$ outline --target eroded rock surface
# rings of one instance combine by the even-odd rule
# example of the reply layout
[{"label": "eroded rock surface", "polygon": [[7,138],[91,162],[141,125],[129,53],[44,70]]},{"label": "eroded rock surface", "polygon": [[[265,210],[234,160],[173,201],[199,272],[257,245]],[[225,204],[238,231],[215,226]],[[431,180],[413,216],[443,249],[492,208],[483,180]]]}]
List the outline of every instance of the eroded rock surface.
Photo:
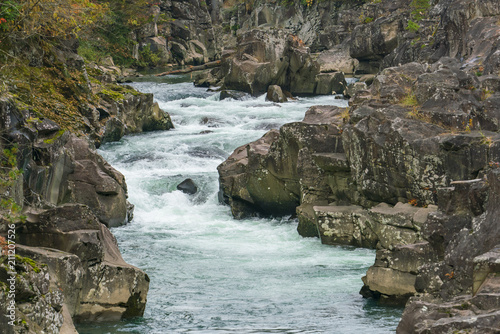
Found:
[{"label": "eroded rock surface", "polygon": [[498,212],[500,176],[500,171],[496,167],[487,174],[487,181],[481,180],[455,183],[451,188],[444,189],[439,201],[440,211],[430,216],[423,232],[424,236],[429,242],[431,252],[422,257],[427,263],[418,268],[415,287],[419,295],[410,299],[398,329],[398,333],[445,333],[451,331],[468,331],[472,333],[496,333],[500,327],[500,320],[498,316],[500,286],[499,279],[500,274],[498,241],[500,236],[498,226]]},{"label": "eroded rock surface", "polygon": [[321,172],[315,161],[315,155],[330,150],[332,146],[338,151],[341,159],[343,151],[340,138],[340,125],[342,121],[340,107],[318,106],[310,109],[302,122],[292,123],[282,126],[280,130],[272,130],[255,142],[240,147],[222,164],[218,168],[221,179],[221,190],[227,203],[231,205],[234,215],[240,218],[257,213],[273,215],[293,214],[300,202],[309,203],[320,197],[325,197],[330,192],[325,173]]},{"label": "eroded rock surface", "polygon": [[23,248],[23,254],[32,258],[38,262],[47,264],[50,275],[59,286],[65,298],[65,303],[71,316],[77,321],[93,321],[116,320],[126,317],[141,316],[144,311],[149,283],[149,279],[144,272],[126,263],[121,257],[116,240],[106,226],[102,224],[87,206],[79,204],[69,204],[57,208],[29,214],[27,221],[16,228],[20,245],[31,246]]},{"label": "eroded rock surface", "polygon": [[[104,321],[139,316],[144,312],[149,283],[149,279],[144,272],[126,263],[122,259],[115,240],[107,227],[123,225],[131,219],[133,206],[127,200],[127,188],[123,175],[110,166],[95,150],[95,139],[101,136],[95,132],[106,123],[102,121],[107,117],[126,123],[130,132],[159,129],[153,124],[162,124],[166,114],[154,105],[151,97],[144,99],[139,94],[132,107],[122,103],[115,103],[116,110],[102,119],[98,115],[99,111],[92,106],[87,106],[88,113],[81,116],[94,121],[86,123],[88,136],[74,134],[64,129],[52,120],[35,117],[34,111],[16,103],[8,96],[0,99],[0,130],[3,134],[0,144],[1,149],[12,148],[11,143],[17,143],[17,148],[13,152],[13,171],[22,168],[23,173],[7,185],[1,186],[2,196],[10,196],[29,215],[25,223],[16,223],[18,278],[28,289],[26,294],[15,295],[18,306],[18,319],[25,319],[18,327],[4,326],[17,332],[42,333],[76,333],[72,321]],[[6,231],[6,225],[8,221],[2,213],[0,217],[2,236]],[[0,305],[6,305],[4,299]]]},{"label": "eroded rock surface", "polygon": [[[377,249],[376,262],[367,272],[361,293],[367,297],[374,297],[389,303],[403,303],[410,298],[435,303],[452,303],[450,307],[456,308],[457,300],[480,290],[479,286],[497,274],[489,252],[500,241],[497,231],[492,231],[498,219],[493,217],[498,205],[497,195],[488,185],[496,184],[498,176],[495,170],[500,154],[497,108],[492,102],[498,91],[494,77],[479,78],[472,72],[462,68],[457,60],[445,57],[433,64],[410,63],[385,69],[373,78],[372,85],[354,93],[349,102],[349,109],[330,107],[312,107],[303,121],[288,124],[264,137],[265,147],[258,141],[245,146],[229,158],[239,165],[237,172],[224,162],[219,168],[221,188],[234,211],[246,215],[257,212],[261,214],[293,214],[292,206],[298,205],[299,231],[303,236],[318,236],[323,243],[352,245]],[[485,314],[497,309],[491,301],[496,283],[492,282],[485,291],[484,311],[476,311],[483,329],[497,321]],[[466,328],[467,318],[456,319],[445,323],[436,322],[436,334],[452,329]],[[430,326],[433,315],[412,319],[411,310],[401,326]],[[274,200],[286,191],[294,195],[280,211],[272,212],[269,208],[280,207],[281,202]],[[260,152],[252,165],[254,151]],[[422,300],[412,296],[424,293]]]}]

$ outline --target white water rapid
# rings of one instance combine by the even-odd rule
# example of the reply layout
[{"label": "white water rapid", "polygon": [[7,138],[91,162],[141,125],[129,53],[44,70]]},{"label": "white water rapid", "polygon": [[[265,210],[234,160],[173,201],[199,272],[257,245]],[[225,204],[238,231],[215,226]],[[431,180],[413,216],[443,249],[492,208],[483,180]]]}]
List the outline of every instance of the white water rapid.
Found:
[{"label": "white water rapid", "polygon": [[[210,93],[187,82],[185,77],[170,77],[160,82],[137,82],[132,85],[140,91],[154,94],[162,109],[169,112],[176,128],[170,131],[147,133],[125,137],[119,142],[104,145],[99,151],[111,164],[125,175],[129,193],[129,201],[135,205],[135,216],[131,224],[111,230],[117,238],[125,260],[145,271],[151,279],[147,307],[143,318],[115,323],[79,326],[80,333],[328,333],[342,334],[361,333],[377,334],[394,332],[401,314],[401,309],[378,306],[375,302],[363,299],[358,292],[362,285],[361,278],[374,260],[374,250],[322,245],[317,238],[302,238],[296,233],[297,221],[287,219],[257,219],[233,220],[228,207],[217,203],[218,177],[216,167],[228,157],[236,147],[259,138],[268,130],[288,122],[301,120],[309,106],[317,104],[347,105],[346,101],[330,96],[307,98],[281,104],[266,102],[263,96],[242,101],[228,100],[219,101],[219,93]],[[201,191],[193,196],[176,190],[176,185],[187,178],[193,178]]]}]

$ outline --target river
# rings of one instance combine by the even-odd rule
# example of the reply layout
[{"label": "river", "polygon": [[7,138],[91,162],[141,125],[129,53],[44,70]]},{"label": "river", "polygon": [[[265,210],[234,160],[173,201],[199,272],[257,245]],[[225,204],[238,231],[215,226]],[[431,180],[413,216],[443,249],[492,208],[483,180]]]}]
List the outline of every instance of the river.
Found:
[{"label": "river", "polygon": [[[121,322],[78,326],[79,333],[219,333],[333,333],[340,334],[363,333],[394,333],[403,309],[380,306],[373,301],[364,299],[358,293],[362,285],[361,278],[374,260],[374,250],[322,245],[318,238],[301,238],[296,231],[297,221],[288,217],[280,219],[255,219],[233,220],[228,207],[217,203],[218,177],[216,167],[228,157],[236,147],[260,138],[266,131],[288,122],[301,120],[309,106],[320,104],[347,105],[346,101],[330,96],[302,98],[297,101],[279,104],[265,101],[264,96],[237,101],[231,99],[219,101],[219,94],[194,87],[187,76],[171,76],[161,80],[137,82],[130,85],[143,92],[152,93],[162,109],[169,112],[176,128],[170,131],[147,133],[124,137],[121,141],[104,145],[99,151],[113,166],[124,174],[128,183],[129,201],[135,205],[134,219],[130,224],[113,229],[125,261],[146,271],[151,280],[145,317]],[[188,195],[176,190],[176,185],[191,177],[201,190],[195,195]]]}]

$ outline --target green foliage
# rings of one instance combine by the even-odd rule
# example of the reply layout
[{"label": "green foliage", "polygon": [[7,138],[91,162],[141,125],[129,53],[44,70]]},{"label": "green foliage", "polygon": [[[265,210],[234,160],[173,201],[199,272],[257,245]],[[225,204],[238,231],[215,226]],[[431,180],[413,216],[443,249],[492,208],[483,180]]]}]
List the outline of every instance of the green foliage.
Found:
[{"label": "green foliage", "polygon": [[405,29],[415,33],[420,29],[420,24],[416,23],[427,17],[428,11],[430,7],[429,0],[413,0],[410,4],[411,11],[410,14],[410,18],[408,21],[407,27]]},{"label": "green foliage", "polygon": [[413,0],[410,4],[410,8],[412,9],[411,13],[411,17],[417,22],[425,18],[430,7],[430,5],[429,0]]},{"label": "green foliage", "polygon": [[21,263],[30,265],[35,273],[40,273],[41,269],[39,268],[37,264],[33,259],[26,257],[22,257],[19,255],[15,255],[16,263],[22,264]]},{"label": "green foliage", "polygon": [[131,87],[127,85],[109,84],[107,84],[100,87],[104,87],[98,93],[109,97],[115,101],[125,100],[125,95],[131,94],[132,95],[138,95],[142,94],[135,90]]},{"label": "green foliage", "polygon": [[371,17],[367,17],[365,18],[363,23],[364,23],[366,24],[371,22],[375,19]]},{"label": "green foliage", "polygon": [[39,0],[35,1],[17,0],[2,1],[0,8],[0,19],[1,23],[0,40],[8,39],[13,40],[29,40],[33,38],[39,38],[49,40],[53,38],[65,38],[69,36],[75,36],[81,31],[97,22],[106,13],[107,7],[105,4],[98,4],[88,0]]},{"label": "green foliage", "polygon": [[9,26],[9,22],[12,22],[16,20],[16,19],[19,15],[20,11],[20,6],[18,2],[17,1],[9,0],[5,0],[7,1],[3,1],[0,5],[0,30],[6,31],[7,30]]},{"label": "green foliage", "polygon": [[140,60],[142,67],[147,67],[145,66],[153,67],[159,64],[160,60],[161,60],[160,56],[156,53],[152,52],[149,44],[147,44],[139,50]]},{"label": "green foliage", "polygon": [[119,101],[124,99],[125,98],[124,95],[118,92],[111,90],[104,89],[100,91],[100,94],[102,94],[109,97],[115,101]]},{"label": "green foliage", "polygon": [[45,139],[44,142],[46,144],[51,144],[53,143],[62,136],[65,132],[65,130],[61,129],[51,138]]},{"label": "green foliage", "polygon": [[7,148],[3,150],[3,154],[0,159],[0,166],[2,167],[13,168],[17,167],[17,157],[18,149],[17,145],[15,145],[11,148]]},{"label": "green foliage", "polygon": [[[78,52],[88,61],[98,62],[102,59],[111,56],[117,66],[122,66],[129,67],[137,65],[144,67],[150,66],[151,61],[140,60],[138,64],[132,56],[132,51],[137,43],[131,38],[135,31],[140,30],[144,25],[152,21],[153,18],[149,10],[152,4],[145,0],[101,0],[109,9],[100,24],[95,26],[91,34],[83,34],[79,36],[81,45]],[[160,14],[158,20],[158,24],[164,24],[173,20],[165,14]]]},{"label": "green foliage", "polygon": [[23,172],[19,170],[17,166],[17,158],[18,150],[17,143],[11,147],[3,149],[0,155],[0,215],[4,217],[9,223],[16,223],[19,219],[24,220],[26,217],[20,216],[21,208],[15,201],[12,194],[17,181]]},{"label": "green foliage", "polygon": [[400,104],[404,106],[417,106],[418,104],[417,98],[416,97],[414,93],[410,90],[408,90],[405,96],[401,99]]},{"label": "green foliage", "polygon": [[84,58],[86,60],[90,62],[99,62],[101,58],[102,59],[108,55],[105,50],[101,49],[103,48],[98,48],[93,42],[93,41],[82,39],[81,38],[80,43],[78,49],[78,54]]},{"label": "green foliage", "polygon": [[420,25],[411,20],[408,20],[408,24],[406,28],[405,29],[415,33],[420,29]]}]

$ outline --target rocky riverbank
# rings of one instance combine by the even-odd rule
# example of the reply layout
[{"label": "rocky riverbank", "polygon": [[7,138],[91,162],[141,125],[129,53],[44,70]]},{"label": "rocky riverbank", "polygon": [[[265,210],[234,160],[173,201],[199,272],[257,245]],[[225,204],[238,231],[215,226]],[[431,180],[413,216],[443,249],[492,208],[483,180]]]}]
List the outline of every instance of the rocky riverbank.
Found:
[{"label": "rocky riverbank", "polygon": [[[235,218],[256,215],[298,215],[299,233],[307,237],[319,237],[324,244],[343,244],[377,249],[376,261],[363,279],[361,294],[389,303],[408,304],[397,333],[447,333],[453,331],[467,331],[477,333],[495,333],[500,328],[497,278],[498,246],[500,239],[496,212],[498,204],[498,163],[500,159],[499,122],[500,67],[498,61],[499,9],[495,1],[438,1],[421,8],[424,18],[415,13],[418,2],[381,2],[348,9],[370,14],[371,20],[355,23],[350,31],[344,33],[340,44],[316,57],[323,68],[340,69],[334,61],[349,49],[344,61],[349,63],[354,74],[370,73],[374,75],[343,90],[350,97],[348,109],[323,106],[312,107],[301,122],[291,123],[269,132],[260,139],[239,148],[219,167],[221,198],[230,205]],[[226,87],[233,87],[234,69],[255,63],[268,67],[267,59],[255,60],[249,50],[274,50],[275,42],[263,47],[246,47],[255,43],[244,43],[227,61],[230,65],[223,80]],[[300,79],[302,84],[315,82],[317,88],[323,85],[319,80]],[[346,8],[339,7],[337,16],[345,18]],[[282,59],[293,59],[294,54],[289,52]],[[287,90],[294,80],[289,78]]]},{"label": "rocky riverbank", "polygon": [[[196,77],[196,84],[246,92],[255,95],[267,92],[270,99],[283,102],[295,95],[342,93],[350,99],[348,108],[317,106],[308,110],[303,121],[288,124],[237,150],[219,168],[222,199],[230,205],[235,218],[256,215],[298,215],[300,235],[320,238],[323,243],[352,245],[377,249],[377,258],[364,279],[363,295],[391,303],[408,303],[398,333],[446,333],[452,331],[495,333],[500,327],[498,289],[498,224],[500,141],[500,7],[497,0],[275,1],[202,0],[168,1],[138,7],[147,11],[144,22],[130,18],[131,58],[157,64],[198,65],[219,60],[221,65]],[[16,332],[74,332],[72,321],[114,320],[143,314],[148,286],[147,274],[125,263],[108,228],[128,222],[132,216],[125,180],[94,151],[101,143],[119,140],[124,134],[172,128],[171,120],[153,101],[153,97],[114,83],[117,77],[127,74],[108,58],[97,66],[86,64],[77,52],[79,46],[75,38],[25,40],[17,36],[14,24],[1,69],[0,126],[2,157],[2,235],[16,234],[16,327],[1,325]],[[0,277],[7,279],[12,270],[3,256]],[[7,314],[8,298],[2,293],[1,312]],[[347,86],[345,75],[355,76],[361,81]]]},{"label": "rocky riverbank", "polygon": [[[30,90],[39,102],[35,104],[26,104],[24,83],[12,87],[0,97],[0,147],[3,151],[1,177],[2,206],[0,232],[3,242],[14,234],[15,248],[4,243],[0,274],[3,283],[9,278],[15,279],[15,292],[7,285],[2,285],[0,308],[1,315],[10,314],[8,308],[15,303],[12,319],[2,315],[0,322],[5,333],[69,333],[76,332],[72,321],[106,321],[142,315],[145,308],[149,283],[147,273],[123,261],[116,241],[108,228],[128,223],[133,217],[133,205],[127,201],[127,187],[123,175],[108,164],[95,150],[101,143],[118,140],[126,134],[152,130],[167,130],[173,127],[169,115],[160,109],[150,94],[142,94],[129,87],[116,85],[100,69],[88,67],[76,53],[76,43],[73,49],[55,47],[43,61],[45,66],[31,69],[43,80],[37,84],[31,84]],[[59,70],[64,71],[63,82],[57,77]],[[65,94],[65,99],[58,100],[60,94]],[[17,64],[15,71],[24,65]],[[50,56],[57,57],[55,62]]]}]

